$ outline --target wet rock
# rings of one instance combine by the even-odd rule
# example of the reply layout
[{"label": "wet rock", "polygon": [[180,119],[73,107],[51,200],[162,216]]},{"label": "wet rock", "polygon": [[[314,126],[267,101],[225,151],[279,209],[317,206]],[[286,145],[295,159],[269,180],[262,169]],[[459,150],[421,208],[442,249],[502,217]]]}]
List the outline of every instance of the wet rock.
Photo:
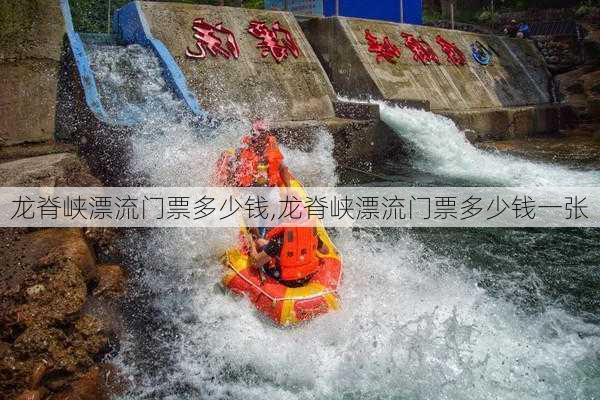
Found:
[{"label": "wet rock", "polygon": [[124,271],[119,265],[113,264],[109,264],[105,265],[101,265],[97,267],[98,275],[98,284],[94,292],[94,296],[103,296],[111,298],[118,298],[124,294],[126,285],[126,277]]},{"label": "wet rock", "polygon": [[43,359],[37,363],[33,368],[30,383],[30,387],[36,389],[40,384],[40,383],[46,374],[50,369],[50,365],[48,361]]},{"label": "wet rock", "polygon": [[103,322],[92,315],[81,315],[87,302],[88,286],[97,280],[95,258],[80,229],[9,230],[0,228],[0,312],[0,392],[13,399],[20,395],[37,396],[41,392],[34,389],[48,389],[53,393],[68,390],[74,379],[94,366],[98,357],[107,351],[108,341]]},{"label": "wet rock", "polygon": [[592,65],[587,65],[564,74],[558,75],[557,77],[564,99],[576,113],[577,117],[581,121],[592,118],[596,118],[600,110],[598,106],[600,99],[600,94],[598,90],[600,79],[600,68]]},{"label": "wet rock", "polygon": [[80,229],[46,229],[32,232],[22,232],[6,238],[6,246],[0,246],[0,260],[4,261],[0,274],[0,305],[6,308],[5,318],[0,318],[0,323],[8,328],[14,324],[29,326],[37,324],[46,325],[65,321],[73,317],[81,308],[85,302],[88,283],[95,279],[96,273],[94,256],[86,242]]},{"label": "wet rock", "polygon": [[587,129],[579,128],[567,132],[564,136],[506,140],[498,141],[491,141],[478,143],[478,147],[490,151],[506,153],[526,159],[545,162],[552,162],[571,167],[575,167],[587,169],[596,169],[600,168],[600,142],[594,142],[591,136],[593,131]]},{"label": "wet rock", "polygon": [[34,299],[44,292],[47,288],[42,284],[36,284],[26,289],[26,291],[28,298],[33,300]]},{"label": "wet rock", "polygon": [[0,164],[0,186],[31,186],[35,187],[40,186],[72,186],[76,187],[81,186],[101,186],[101,182],[91,175],[87,167],[79,159],[76,155],[68,153],[61,153],[21,159]]},{"label": "wet rock", "polygon": [[104,324],[98,319],[89,315],[84,315],[74,324],[76,335],[74,335],[74,345],[87,349],[85,350],[90,354],[99,354],[104,352],[108,346],[108,341]]},{"label": "wet rock", "polygon": [[45,397],[46,393],[46,389],[40,388],[42,389],[26,390],[17,397],[16,400],[41,400]]},{"label": "wet rock", "polygon": [[[27,382],[29,375],[29,365],[20,359],[19,355],[12,347],[9,343],[4,342],[0,342],[0,392],[8,396],[9,394],[14,393],[13,398],[19,393],[19,389],[22,391],[26,386],[20,382]],[[17,392],[13,393],[16,388]]]},{"label": "wet rock", "polygon": [[48,290],[37,293],[35,297],[29,297],[26,303],[15,307],[15,313],[17,322],[28,327],[49,325],[67,321],[72,318],[80,311],[86,301],[87,289],[85,281],[77,265],[70,263],[66,263],[57,271],[50,273],[45,273],[38,277],[44,280]]},{"label": "wet rock", "polygon": [[565,90],[570,94],[584,94],[585,92],[585,90],[583,84],[580,82],[575,82],[575,83],[567,87],[566,88]]},{"label": "wet rock", "polygon": [[104,227],[100,228],[92,227],[94,228],[86,228],[84,231],[84,235],[87,240],[92,243],[97,254],[102,254],[106,256],[118,256],[117,250],[113,244],[118,234],[116,229],[112,228],[108,228]]},{"label": "wet rock", "polygon": [[108,399],[106,385],[102,375],[102,370],[98,367],[94,367],[74,381],[71,385],[70,389],[62,393],[51,397],[52,400],[99,400]]}]

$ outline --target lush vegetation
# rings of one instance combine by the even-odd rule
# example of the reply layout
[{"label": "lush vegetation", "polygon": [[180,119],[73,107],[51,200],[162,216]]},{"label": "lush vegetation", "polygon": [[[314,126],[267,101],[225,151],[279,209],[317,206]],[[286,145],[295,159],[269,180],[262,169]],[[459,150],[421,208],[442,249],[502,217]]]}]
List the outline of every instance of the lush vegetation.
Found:
[{"label": "lush vegetation", "polygon": [[[108,14],[112,15],[113,12],[127,3],[132,0],[70,0],[71,8],[75,25],[77,30],[83,32],[106,32],[108,28]],[[205,4],[217,5],[222,3],[229,6],[241,6],[251,8],[263,8],[263,0],[168,0],[162,1],[174,1],[182,3]]]},{"label": "lush vegetation", "polygon": [[[491,0],[454,0],[455,6],[455,20],[460,22],[486,24],[491,23],[496,15],[507,12],[515,12],[534,9],[567,8],[573,9],[577,15],[584,15],[590,11],[593,7],[600,7],[600,0]],[[424,21],[436,21],[442,19],[449,19],[448,15],[442,14],[442,1],[438,0],[433,0],[424,3],[430,6],[424,9]]]}]

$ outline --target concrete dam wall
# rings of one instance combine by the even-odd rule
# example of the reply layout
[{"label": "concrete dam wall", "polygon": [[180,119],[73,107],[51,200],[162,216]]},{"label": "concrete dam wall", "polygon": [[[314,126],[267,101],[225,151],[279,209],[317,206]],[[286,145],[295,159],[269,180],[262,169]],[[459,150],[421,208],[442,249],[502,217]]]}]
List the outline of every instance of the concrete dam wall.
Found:
[{"label": "concrete dam wall", "polygon": [[[554,129],[557,123],[553,109],[548,107],[551,102],[549,89],[550,75],[541,56],[531,41],[418,26],[352,18],[338,18],[313,19],[303,23],[304,32],[326,70],[337,93],[343,96],[362,98],[374,98],[388,101],[413,100],[429,103],[431,111],[450,116],[464,128],[469,128],[487,135],[525,135]],[[421,38],[429,44],[439,59],[439,63],[424,64],[414,59],[412,51],[404,45],[403,32]],[[384,59],[376,60],[376,54],[369,51],[369,44],[365,36],[367,30],[382,42],[386,36],[400,51],[400,55],[390,62]],[[458,66],[451,63],[436,41],[438,35],[456,46],[466,57],[466,64]],[[471,44],[479,42],[489,49],[492,56],[490,65],[482,65],[474,60],[471,53]]]},{"label": "concrete dam wall", "polygon": [[[342,18],[316,19],[306,23],[306,34],[326,65],[333,83],[340,94],[347,96],[368,96],[388,100],[400,100],[407,99],[428,101],[432,111],[453,111],[500,107],[510,107],[550,103],[547,84],[549,76],[541,56],[530,41],[418,26],[361,19]],[[375,54],[368,51],[369,46],[364,36],[367,29],[381,40],[386,36],[401,49],[401,56],[393,63],[385,61],[377,62]],[[413,59],[413,53],[405,47],[401,32],[405,32],[422,38],[431,45],[438,56],[440,64],[424,64]],[[447,41],[455,43],[466,56],[466,66],[456,66],[450,63],[435,41],[437,35],[443,36]],[[490,65],[482,66],[471,58],[470,44],[479,41],[496,52]]]},{"label": "concrete dam wall", "polygon": [[[346,152],[356,159],[377,157],[390,141],[380,123],[376,107],[344,104],[337,99],[338,95],[354,98],[372,98],[410,104],[452,117],[462,128],[475,130],[481,134],[504,137],[556,130],[559,116],[548,94],[549,76],[542,59],[531,42],[371,20],[344,18],[313,19],[299,25],[291,13],[224,7],[154,2],[133,2],[116,14],[113,25],[117,35],[110,35],[120,46],[136,43],[153,50],[163,63],[165,78],[194,115],[206,112],[217,117],[267,118],[280,132],[283,139],[301,142],[325,126],[342,145],[338,159]],[[101,102],[89,87],[95,81],[86,59],[86,48],[97,39],[92,35],[78,35],[71,24],[67,0],[36,0],[28,3],[11,0],[0,5],[6,28],[0,34],[0,68],[4,90],[0,107],[0,144],[11,144],[51,140],[56,130],[66,138],[75,137],[78,132],[93,132],[108,125],[125,129],[131,123],[110,120],[103,114]],[[410,33],[431,43],[441,63],[425,65],[413,60],[411,51],[405,47],[401,32]],[[395,63],[375,61],[376,55],[368,51],[365,33],[367,29],[381,40],[386,36],[402,50]],[[277,44],[286,44],[287,34],[293,45],[279,61],[249,29],[253,22],[265,23],[262,29],[274,30],[278,23]],[[467,58],[465,66],[451,65],[434,40],[438,34],[459,47]],[[478,40],[494,52],[491,64],[483,67],[472,59],[469,46]],[[231,39],[237,48],[235,56],[214,55],[200,44],[197,34],[205,40],[220,39],[221,50],[230,51]],[[202,19],[213,31],[192,30],[198,19]],[[67,32],[67,57],[60,58],[66,24]],[[56,87],[62,61],[64,85]],[[29,19],[31,23],[15,25],[18,16]],[[69,113],[79,103],[85,110]],[[205,58],[189,56],[206,51]],[[60,3],[66,19],[61,18]]]},{"label": "concrete dam wall", "polygon": [[[224,118],[239,116],[250,119],[263,118],[269,121],[279,138],[290,146],[308,149],[323,132],[331,133],[336,143],[336,159],[341,162],[371,162],[386,151],[392,151],[391,143],[399,140],[379,120],[378,107],[340,103],[326,73],[292,13],[228,7],[154,2],[139,2],[142,18],[147,22],[148,33],[164,44],[182,72],[189,88],[203,109],[213,116]],[[249,32],[252,23],[265,24],[256,28],[262,35],[276,34],[264,40]],[[216,37],[220,41],[218,46],[212,47],[214,54],[209,50]],[[270,49],[265,43],[276,46]],[[286,47],[283,55],[281,47]]]},{"label": "concrete dam wall", "polygon": [[58,2],[54,0],[4,0],[0,4],[0,78],[1,95],[0,100],[0,144],[8,145],[29,142],[42,142],[52,139],[55,127],[55,111],[59,70],[64,31],[64,26]]},{"label": "concrete dam wall", "polygon": [[[153,2],[141,2],[141,8],[153,36],[164,43],[184,73],[189,86],[205,109],[211,113],[222,114],[230,112],[240,112],[247,117],[266,117],[275,121],[289,121],[318,120],[335,116],[332,102],[334,91],[316,56],[295,19],[291,13],[265,11],[239,8]],[[192,28],[195,19],[200,17],[213,26],[222,21],[223,28],[231,31],[239,47],[239,56],[227,58],[220,54],[216,56],[207,53],[204,59],[195,59],[186,56],[186,49],[199,52]],[[270,55],[263,57],[257,45],[261,41],[246,31],[253,20],[265,22],[269,28],[275,22],[279,22],[282,28],[289,31],[299,50],[297,58],[291,54],[279,63]],[[219,34],[224,43],[226,37]]]}]

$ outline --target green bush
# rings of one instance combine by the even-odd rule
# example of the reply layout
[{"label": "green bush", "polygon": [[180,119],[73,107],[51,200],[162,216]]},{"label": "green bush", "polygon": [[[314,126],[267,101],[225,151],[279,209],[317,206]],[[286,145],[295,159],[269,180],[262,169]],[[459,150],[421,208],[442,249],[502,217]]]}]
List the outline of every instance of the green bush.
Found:
[{"label": "green bush", "polygon": [[583,17],[591,13],[595,7],[598,7],[600,2],[596,1],[589,0],[584,2],[577,8],[575,13],[577,17]]},{"label": "green bush", "polygon": [[481,12],[477,18],[477,20],[481,23],[483,23],[491,21],[492,17],[492,13],[490,11],[486,10],[485,10]]},{"label": "green bush", "polygon": [[[109,0],[70,0],[71,9],[76,30],[80,32],[106,32],[108,28],[108,12]],[[161,0],[164,1],[173,1],[183,3],[219,5],[220,0]],[[264,0],[243,0],[243,6],[249,8],[264,8]],[[132,0],[110,0],[110,13],[111,15],[118,9]],[[240,0],[225,0],[223,4],[231,6],[240,6]]]}]

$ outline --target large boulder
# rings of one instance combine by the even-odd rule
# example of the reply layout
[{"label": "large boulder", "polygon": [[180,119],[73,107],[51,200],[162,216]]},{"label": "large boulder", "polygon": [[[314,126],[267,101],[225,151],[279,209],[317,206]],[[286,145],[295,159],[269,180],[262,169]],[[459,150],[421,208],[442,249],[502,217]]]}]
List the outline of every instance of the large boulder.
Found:
[{"label": "large boulder", "polygon": [[71,186],[75,187],[92,186],[101,186],[101,183],[94,177],[90,173],[87,167],[74,154],[66,153],[59,153],[42,156],[26,158],[14,161],[7,162],[0,164],[0,186],[26,186],[30,187],[45,186]]},{"label": "large boulder", "polygon": [[11,229],[0,229],[0,258],[1,262],[0,275],[0,360],[0,392],[29,398],[48,392],[52,393],[73,392],[74,383],[91,368],[95,366],[97,357],[109,350],[108,345],[109,330],[106,323],[94,316],[86,313],[91,311],[86,307],[88,288],[96,285],[98,278],[94,255],[80,228],[65,229],[44,229],[35,231]]}]

